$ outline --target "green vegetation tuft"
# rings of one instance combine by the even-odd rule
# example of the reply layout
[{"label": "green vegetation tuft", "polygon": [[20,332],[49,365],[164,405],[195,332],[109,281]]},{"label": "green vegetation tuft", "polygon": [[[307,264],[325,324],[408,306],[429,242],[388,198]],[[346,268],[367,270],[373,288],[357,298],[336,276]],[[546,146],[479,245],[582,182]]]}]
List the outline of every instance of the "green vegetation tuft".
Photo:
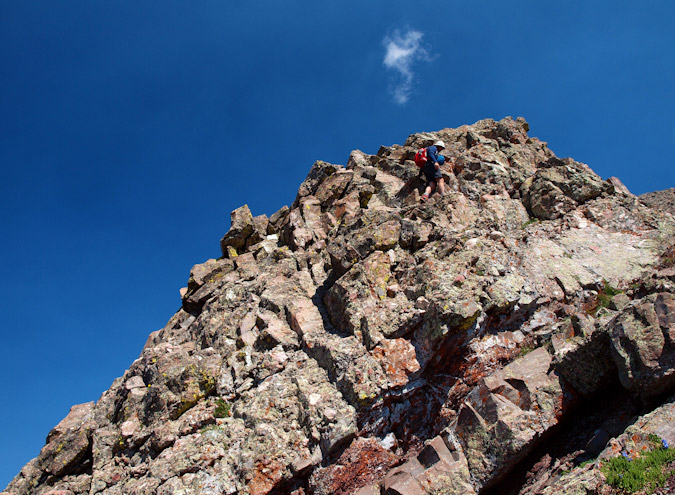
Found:
[{"label": "green vegetation tuft", "polygon": [[657,268],[662,269],[669,268],[675,266],[675,245],[668,248],[661,256],[661,258]]},{"label": "green vegetation tuft", "polygon": [[518,354],[519,356],[523,356],[526,355],[535,350],[535,347],[532,345],[525,345],[521,347]]},{"label": "green vegetation tuft", "polygon": [[211,424],[203,427],[199,430],[200,434],[204,435],[210,432],[219,432],[223,431],[222,427],[219,426],[215,424]]},{"label": "green vegetation tuft", "polygon": [[603,281],[603,287],[601,291],[599,291],[598,295],[599,307],[604,307],[604,308],[608,307],[612,298],[623,291],[616,289],[612,287],[605,281]]},{"label": "green vegetation tuft", "polygon": [[231,405],[221,398],[216,399],[216,406],[214,414],[215,418],[225,418],[230,416]]},{"label": "green vegetation tuft", "polygon": [[638,457],[633,459],[626,454],[603,462],[601,469],[609,485],[616,489],[621,493],[626,494],[635,493],[639,491],[646,493],[651,493],[658,488],[664,486],[667,480],[675,474],[675,469],[668,469],[668,465],[675,460],[675,449],[666,448],[658,437],[650,434],[649,440],[654,444],[652,449],[643,453]]},{"label": "green vegetation tuft", "polygon": [[649,433],[647,437],[648,439],[652,444],[652,449],[659,448],[669,449],[669,445],[668,442],[657,435],[652,433]]},{"label": "green vegetation tuft", "polygon": [[607,283],[607,281],[603,280],[603,287],[599,291],[595,299],[590,304],[586,304],[585,308],[588,314],[595,316],[600,309],[604,308],[608,308],[613,297],[623,292],[621,290],[614,288]]},{"label": "green vegetation tuft", "polygon": [[525,229],[528,226],[535,223],[539,222],[539,219],[535,217],[536,218],[532,218],[526,222],[525,222],[521,225],[521,229]]}]

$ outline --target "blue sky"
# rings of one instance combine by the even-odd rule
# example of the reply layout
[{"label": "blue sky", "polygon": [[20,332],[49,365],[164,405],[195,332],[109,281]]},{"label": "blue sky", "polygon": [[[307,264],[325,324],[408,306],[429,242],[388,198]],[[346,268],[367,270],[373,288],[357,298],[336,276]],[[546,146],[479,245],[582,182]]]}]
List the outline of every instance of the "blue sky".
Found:
[{"label": "blue sky", "polygon": [[180,305],[178,290],[186,284],[191,266],[219,255],[219,240],[229,228],[229,212],[247,202],[254,214],[270,214],[293,201],[297,188],[316,159],[344,164],[353,148],[374,154],[380,146],[403,142],[409,134],[472,123],[483,118],[526,117],[533,135],[548,142],[555,153],[587,163],[604,178],[616,175],[636,194],[675,186],[675,30],[675,1],[516,1],[294,1],[52,0],[3,0],[0,4],[0,226],[4,236],[0,245],[2,332],[0,367],[4,403],[0,411],[0,488],[4,487],[26,462],[37,455],[49,430],[77,403],[95,400],[138,356],[149,333],[162,327]]}]

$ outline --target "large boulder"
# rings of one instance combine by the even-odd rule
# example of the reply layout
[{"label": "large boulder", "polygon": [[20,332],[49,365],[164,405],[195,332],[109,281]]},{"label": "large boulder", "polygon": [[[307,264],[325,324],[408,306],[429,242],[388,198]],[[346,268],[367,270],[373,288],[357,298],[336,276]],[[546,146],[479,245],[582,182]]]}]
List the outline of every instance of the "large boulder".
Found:
[{"label": "large boulder", "polygon": [[474,486],[480,489],[492,485],[529,453],[541,435],[558,423],[563,411],[563,391],[557,376],[549,371],[552,358],[544,348],[538,348],[484,379],[468,396],[458,413],[455,431],[466,457]]},{"label": "large boulder", "polygon": [[612,355],[619,371],[619,377],[623,386],[641,395],[652,396],[672,389],[675,384],[675,296],[669,292],[649,295],[628,305],[610,325]]},{"label": "large boulder", "polygon": [[37,464],[40,470],[53,476],[61,476],[83,468],[85,458],[91,455],[91,436],[97,425],[94,420],[94,402],[72,406],[69,414],[55,427],[48,434],[46,443],[37,459]]},{"label": "large boulder", "polygon": [[239,251],[244,248],[249,237],[254,231],[253,217],[247,204],[231,212],[231,227],[225,235],[220,241],[221,251],[224,257],[233,257],[237,255]]},{"label": "large boulder", "polygon": [[402,465],[389,472],[381,484],[385,494],[398,495],[420,495],[441,493],[449,495],[471,495],[476,493],[470,482],[470,475],[466,460],[454,438],[448,434],[430,439],[419,454]]},{"label": "large boulder", "polygon": [[561,160],[552,156],[547,162],[542,163],[536,173],[525,181],[521,187],[520,192],[524,202],[533,216],[542,219],[556,219],[580,205],[599,196],[604,192],[611,192],[611,187],[585,165],[569,159]]}]

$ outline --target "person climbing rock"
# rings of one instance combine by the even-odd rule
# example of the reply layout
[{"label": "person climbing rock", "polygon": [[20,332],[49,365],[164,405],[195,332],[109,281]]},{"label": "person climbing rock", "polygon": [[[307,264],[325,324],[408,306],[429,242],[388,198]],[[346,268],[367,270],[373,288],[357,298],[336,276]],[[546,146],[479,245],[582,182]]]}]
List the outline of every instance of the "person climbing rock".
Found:
[{"label": "person climbing rock", "polygon": [[431,194],[437,187],[438,191],[442,197],[445,193],[445,183],[441,172],[440,167],[445,161],[445,157],[439,153],[446,147],[443,141],[438,140],[433,145],[426,148],[427,152],[426,154],[427,160],[424,165],[423,170],[426,180],[426,186],[424,194],[420,198],[421,202],[426,202]]}]

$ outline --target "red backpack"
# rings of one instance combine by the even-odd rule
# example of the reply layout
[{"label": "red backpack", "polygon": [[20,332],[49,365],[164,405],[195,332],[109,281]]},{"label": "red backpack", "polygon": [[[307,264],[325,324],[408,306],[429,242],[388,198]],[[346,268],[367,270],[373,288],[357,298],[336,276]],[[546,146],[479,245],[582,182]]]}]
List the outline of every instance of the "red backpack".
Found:
[{"label": "red backpack", "polygon": [[427,149],[425,148],[421,148],[416,152],[414,160],[418,168],[423,168],[425,164],[428,160],[427,155]]}]

